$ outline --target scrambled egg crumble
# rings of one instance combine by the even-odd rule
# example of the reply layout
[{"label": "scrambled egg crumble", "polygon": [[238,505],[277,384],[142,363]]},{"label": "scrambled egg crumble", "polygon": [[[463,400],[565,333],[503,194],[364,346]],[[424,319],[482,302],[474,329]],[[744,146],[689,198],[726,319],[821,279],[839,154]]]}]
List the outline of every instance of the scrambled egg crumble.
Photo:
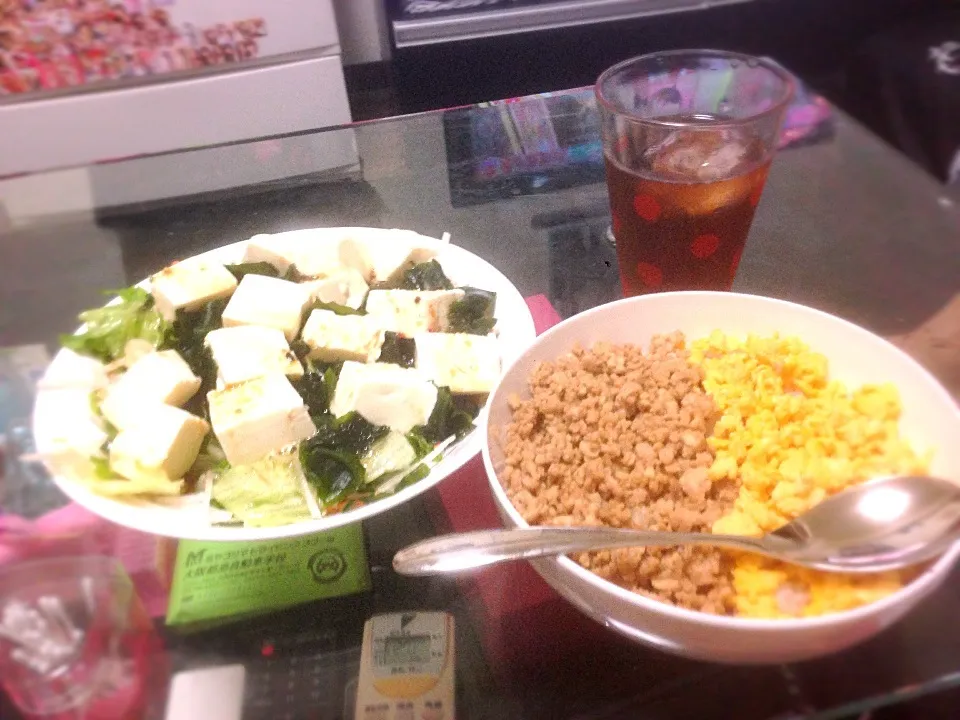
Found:
[{"label": "scrambled egg crumble", "polygon": [[[717,331],[691,345],[691,358],[705,370],[704,388],[711,394],[721,415],[708,442],[717,455],[709,471],[712,480],[740,477],[741,489],[732,511],[714,524],[713,532],[756,536],[778,528],[827,497],[861,481],[879,475],[926,474],[929,458],[920,456],[899,436],[900,398],[894,385],[865,385],[851,391],[841,383],[829,380],[827,359],[794,337],[731,337]],[[733,575],[737,615],[751,617],[785,617],[808,616],[840,611],[877,600],[901,587],[899,573],[858,576],[822,573],[742,553],[736,559]]]}]

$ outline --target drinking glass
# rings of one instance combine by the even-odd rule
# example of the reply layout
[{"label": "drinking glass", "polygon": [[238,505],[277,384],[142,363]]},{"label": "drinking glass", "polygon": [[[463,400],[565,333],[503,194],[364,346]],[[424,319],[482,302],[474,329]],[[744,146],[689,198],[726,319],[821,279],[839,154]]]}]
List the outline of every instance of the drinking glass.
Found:
[{"label": "drinking glass", "polygon": [[167,679],[167,665],[160,640],[122,566],[113,558],[88,556],[29,561],[0,567],[0,683],[26,718],[50,720],[133,720],[146,717],[150,707],[161,703]]},{"label": "drinking glass", "polygon": [[692,289],[727,290],[731,286],[777,143],[781,124],[795,87],[790,74],[772,61],[730,52],[707,50],[686,50],[649,54],[622,62],[602,73],[595,88],[600,114],[612,219],[623,291],[628,296],[657,291]]}]

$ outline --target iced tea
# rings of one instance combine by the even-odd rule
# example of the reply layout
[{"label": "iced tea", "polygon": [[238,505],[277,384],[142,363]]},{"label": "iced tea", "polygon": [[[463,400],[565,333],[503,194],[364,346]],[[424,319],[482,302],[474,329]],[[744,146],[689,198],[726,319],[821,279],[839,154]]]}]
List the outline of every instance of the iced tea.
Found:
[{"label": "iced tea", "polygon": [[595,88],[606,164],[612,219],[624,294],[631,295],[655,291],[692,289],[729,290],[777,145],[783,118],[793,95],[794,78],[773,60],[720,50],[675,50],[653,53],[623,61],[601,73]]},{"label": "iced tea", "polygon": [[[606,165],[613,226],[624,294],[628,296],[655,291],[690,289],[729,290],[771,162],[760,141],[743,128],[722,125],[718,119],[716,129],[710,129],[707,118],[697,117],[698,129],[676,129],[663,141],[646,149],[626,167],[607,152]],[[689,118],[677,117],[667,119],[685,123]]]}]

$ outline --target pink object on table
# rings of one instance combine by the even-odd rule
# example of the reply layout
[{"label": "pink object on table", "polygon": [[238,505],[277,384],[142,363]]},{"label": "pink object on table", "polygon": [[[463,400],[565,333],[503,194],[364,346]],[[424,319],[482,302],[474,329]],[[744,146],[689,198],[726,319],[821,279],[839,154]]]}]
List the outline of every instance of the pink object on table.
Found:
[{"label": "pink object on table", "polygon": [[28,560],[68,556],[99,555],[118,558],[126,569],[148,614],[152,617],[162,616],[166,613],[169,585],[169,572],[175,546],[171,541],[112,524],[78,505],[72,503],[31,521],[12,515],[0,516],[0,565]]},{"label": "pink object on table", "polygon": [[555,325],[559,323],[562,319],[545,295],[539,294],[525,299],[525,301],[531,313],[534,323],[537,335],[541,334]]}]

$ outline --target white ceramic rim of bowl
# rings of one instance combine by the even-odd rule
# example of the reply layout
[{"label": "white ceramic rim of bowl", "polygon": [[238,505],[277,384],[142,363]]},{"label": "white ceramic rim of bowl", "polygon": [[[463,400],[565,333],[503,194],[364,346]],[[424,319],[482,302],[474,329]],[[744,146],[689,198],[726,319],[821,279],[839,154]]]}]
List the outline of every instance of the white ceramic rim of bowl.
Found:
[{"label": "white ceramic rim of bowl", "polygon": [[[623,602],[682,621],[694,622],[707,627],[765,632],[776,632],[828,627],[867,618],[890,607],[900,605],[905,597],[923,593],[929,586],[942,580],[960,556],[960,540],[934,563],[913,580],[891,594],[873,602],[847,610],[810,617],[774,619],[715,615],[678,607],[626,589],[593,573],[566,556],[540,558],[539,562],[556,563],[565,571]],[[681,295],[702,297],[706,302],[711,296],[732,295],[809,312],[845,325],[850,332],[867,336],[886,345],[888,349],[900,355],[918,370],[930,384],[952,404],[960,418],[960,407],[948,391],[924,367],[902,350],[883,338],[845,319],[802,304],[759,295],[710,291],[679,291],[626,298],[592,308],[570,318],[582,321],[586,317],[608,311],[610,307],[634,304],[652,298]],[[529,527],[508,497],[496,474],[489,452],[490,434],[487,415],[479,429],[483,434],[482,457],[489,483],[497,501],[517,527]],[[543,339],[563,331],[564,321],[547,330],[503,371],[501,378],[507,376],[516,364],[535,349]]]},{"label": "white ceramic rim of bowl", "polygon": [[[480,452],[483,444],[479,433],[485,424],[486,404],[478,415],[475,431],[448,450],[425,479],[399,492],[351,511],[280,526],[254,527],[217,526],[205,523],[206,506],[193,505],[176,507],[140,500],[135,496],[121,498],[98,494],[83,482],[61,475],[48,465],[55,484],[72,500],[91,512],[119,525],[159,535],[181,539],[234,542],[284,539],[318,533],[359,522],[387,512],[422,494],[459,470]],[[440,261],[448,254],[447,261],[457,268],[469,266],[474,274],[451,272],[458,281],[467,280],[498,293],[496,313],[501,328],[510,327],[509,343],[501,343],[502,373],[536,338],[533,317],[521,293],[499,269],[463,247],[407,229],[397,229],[339,226],[288,231],[306,238],[380,237],[404,234],[436,250]],[[45,392],[57,392],[40,388],[34,406],[43,408],[43,413],[33,413],[32,426],[39,453],[54,453],[55,442],[50,436],[47,417],[50,410]],[[240,263],[248,240],[241,240],[190,256],[223,263]],[[67,360],[61,348],[51,363],[50,369]],[[145,287],[149,277],[136,284]],[[177,496],[190,499],[200,496]]]}]

